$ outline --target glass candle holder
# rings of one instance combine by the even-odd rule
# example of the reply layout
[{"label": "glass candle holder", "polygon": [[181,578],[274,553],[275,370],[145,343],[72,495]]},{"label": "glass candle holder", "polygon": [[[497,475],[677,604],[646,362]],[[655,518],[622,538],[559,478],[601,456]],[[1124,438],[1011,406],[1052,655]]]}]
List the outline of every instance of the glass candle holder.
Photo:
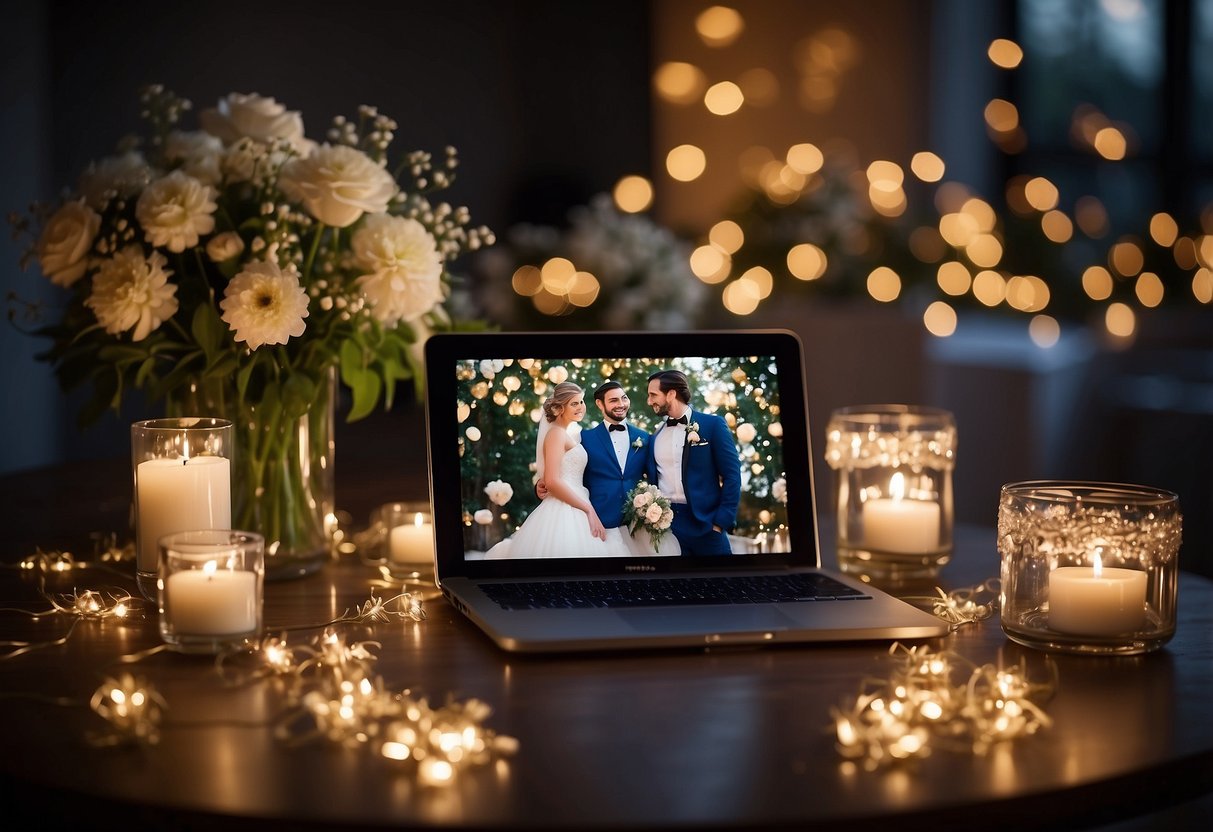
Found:
[{"label": "glass candle holder", "polygon": [[385,566],[394,577],[409,578],[433,575],[435,568],[435,548],[432,516],[429,502],[388,502],[372,512],[369,527],[360,538],[359,547],[365,561],[372,564]]},{"label": "glass candle holder", "polygon": [[835,502],[838,564],[841,571],[880,582],[896,582],[934,577],[950,558],[952,549],[953,509],[952,473],[956,446],[956,429],[953,415],[944,409],[892,404],[843,408],[834,411],[827,426],[826,463],[835,471]]},{"label": "glass candle holder", "polygon": [[234,447],[233,423],[225,419],[189,417],[157,419],[137,422],[131,426],[131,445],[134,492],[137,584],[146,598],[155,600],[159,557],[158,540],[165,535],[178,531],[208,529],[228,529],[231,525],[231,464]]},{"label": "glass candle holder", "polygon": [[1002,486],[998,517],[998,546],[1001,558],[1001,613],[1003,630],[1010,639],[1027,646],[1061,652],[1093,654],[1140,654],[1159,648],[1175,634],[1179,552],[1183,531],[1177,494],[1143,486],[1087,482],[1033,481]]},{"label": "glass candle holder", "polygon": [[162,640],[183,652],[216,653],[225,646],[260,636],[262,629],[264,567],[264,538],[252,532],[210,529],[179,532],[163,536],[159,542],[158,599]]}]

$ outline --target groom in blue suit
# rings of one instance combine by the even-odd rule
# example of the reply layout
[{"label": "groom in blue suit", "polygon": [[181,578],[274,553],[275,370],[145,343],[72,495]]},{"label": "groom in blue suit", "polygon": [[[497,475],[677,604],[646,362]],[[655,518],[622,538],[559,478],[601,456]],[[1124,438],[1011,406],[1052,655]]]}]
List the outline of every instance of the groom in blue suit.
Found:
[{"label": "groom in blue suit", "polygon": [[625,496],[645,474],[650,448],[650,435],[625,421],[631,404],[626,392],[618,382],[606,381],[593,392],[594,401],[604,416],[602,422],[594,428],[583,432],[581,442],[587,453],[587,463],[583,477],[583,485],[588,489],[590,501],[604,527],[608,529],[623,526],[622,512]]},{"label": "groom in blue suit", "polygon": [[647,403],[661,419],[652,437],[652,450],[648,455],[648,479],[670,498],[674,513],[672,530],[680,545],[682,555],[731,555],[728,532],[734,527],[740,498],[740,464],[737,447],[727,423],[720,416],[694,411],[690,406],[689,381],[681,371],[663,370],[650,375],[648,383]]}]

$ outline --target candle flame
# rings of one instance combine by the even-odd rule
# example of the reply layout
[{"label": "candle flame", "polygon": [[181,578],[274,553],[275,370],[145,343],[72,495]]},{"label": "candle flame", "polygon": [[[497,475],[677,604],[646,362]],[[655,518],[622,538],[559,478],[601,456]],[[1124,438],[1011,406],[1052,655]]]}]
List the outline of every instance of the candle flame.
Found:
[{"label": "candle flame", "polygon": [[900,472],[896,472],[890,477],[889,488],[890,497],[895,500],[902,500],[905,495],[905,484],[904,475]]},{"label": "candle flame", "polygon": [[1100,578],[1102,571],[1102,562],[1100,553],[1098,551],[1094,554],[1093,563],[1093,578]]},{"label": "candle flame", "polygon": [[421,527],[423,524],[423,517],[422,513],[415,513],[414,525],[417,527]]},{"label": "candle flame", "polygon": [[217,570],[217,562],[212,560],[206,562],[203,567],[204,573],[209,577],[214,575]]}]

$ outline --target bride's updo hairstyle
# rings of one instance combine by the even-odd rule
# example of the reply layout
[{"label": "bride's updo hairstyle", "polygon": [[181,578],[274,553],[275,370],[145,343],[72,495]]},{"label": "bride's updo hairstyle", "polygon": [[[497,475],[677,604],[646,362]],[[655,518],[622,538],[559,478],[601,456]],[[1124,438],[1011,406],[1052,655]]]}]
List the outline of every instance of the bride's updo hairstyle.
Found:
[{"label": "bride's updo hairstyle", "polygon": [[583,389],[573,382],[564,381],[556,385],[551,396],[543,402],[543,410],[546,421],[553,422],[562,414],[570,401],[583,393]]}]

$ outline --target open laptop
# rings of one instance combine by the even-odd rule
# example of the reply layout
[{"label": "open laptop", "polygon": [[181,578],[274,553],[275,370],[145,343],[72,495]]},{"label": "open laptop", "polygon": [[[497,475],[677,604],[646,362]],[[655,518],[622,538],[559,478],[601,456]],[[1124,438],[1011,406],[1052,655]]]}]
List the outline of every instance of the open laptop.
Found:
[{"label": "open laptop", "polygon": [[[668,333],[452,333],[433,335],[425,346],[427,432],[439,586],[447,599],[505,650],[527,652],[887,639],[921,639],[947,634],[945,622],[855,579],[821,570],[801,346],[795,335],[784,330]],[[580,493],[607,518],[640,472],[674,492],[678,521],[656,543],[625,528],[608,529],[605,543],[591,534],[588,512],[570,505]],[[621,384],[612,398],[618,415],[622,392],[630,399],[625,444],[593,429],[605,419],[592,394],[609,379]],[[541,510],[535,479],[550,483],[542,460],[555,459],[574,490],[574,497]],[[586,414],[575,421],[571,410],[548,422],[541,403],[560,394],[562,405],[578,408],[576,391],[560,382],[579,384]],[[679,394],[678,373],[687,382],[689,423],[669,426]],[[561,432],[555,458],[547,455],[540,427]],[[619,467],[621,484],[601,476],[605,459]],[[557,487],[544,492],[546,501],[556,500]],[[705,460],[709,455],[725,469],[715,470]]]}]

